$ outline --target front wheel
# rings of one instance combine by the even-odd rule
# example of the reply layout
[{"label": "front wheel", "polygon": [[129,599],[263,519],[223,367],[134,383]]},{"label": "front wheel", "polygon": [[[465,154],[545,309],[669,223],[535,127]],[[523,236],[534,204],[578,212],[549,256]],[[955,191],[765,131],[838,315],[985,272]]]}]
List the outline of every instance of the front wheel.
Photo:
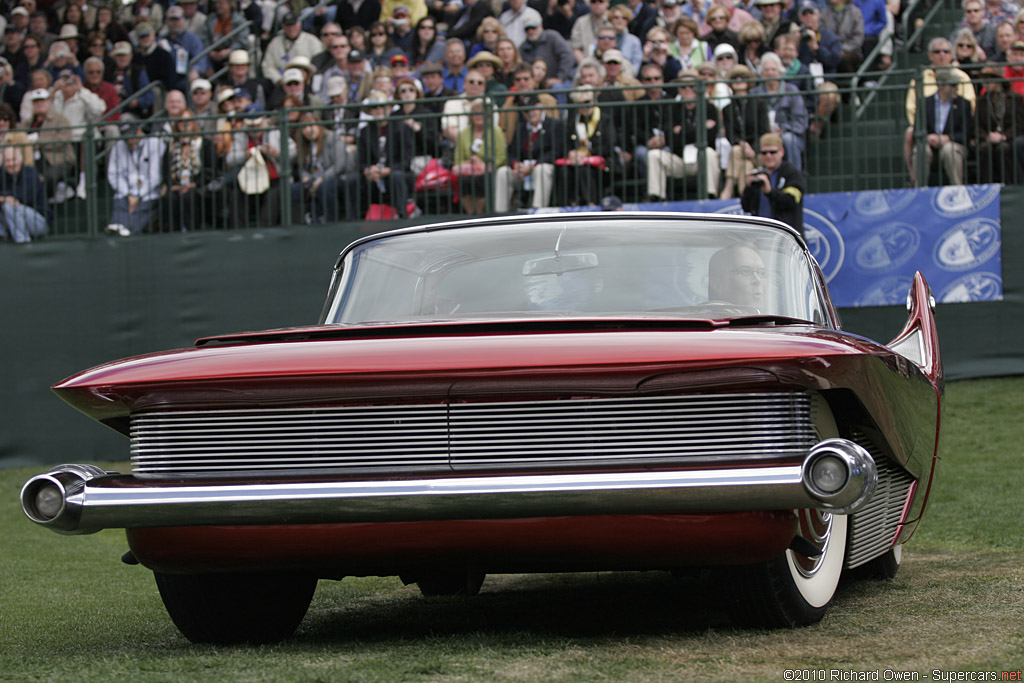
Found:
[{"label": "front wheel", "polygon": [[168,574],[155,572],[156,583],[167,611],[180,632],[193,643],[231,644],[236,643],[265,643],[278,641],[291,636],[305,615],[318,582],[315,577],[291,574]]},{"label": "front wheel", "polygon": [[764,628],[791,628],[809,625],[821,620],[833,598],[842,572],[847,541],[848,519],[845,515],[837,515],[821,510],[808,509],[797,511],[799,526],[798,533],[822,554],[815,557],[790,549],[775,559],[755,565],[739,568],[727,574],[730,584],[727,588],[731,594],[730,613],[733,621],[739,625]]}]

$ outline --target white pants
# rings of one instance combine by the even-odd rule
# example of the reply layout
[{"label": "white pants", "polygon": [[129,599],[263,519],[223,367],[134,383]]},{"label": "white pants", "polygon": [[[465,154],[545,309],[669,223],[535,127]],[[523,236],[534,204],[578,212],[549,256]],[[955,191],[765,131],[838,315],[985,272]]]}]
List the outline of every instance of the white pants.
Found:
[{"label": "white pants", "polygon": [[[666,198],[667,177],[679,178],[696,176],[698,168],[696,161],[691,163],[684,162],[683,158],[674,154],[667,148],[649,150],[647,157],[647,172],[648,194],[662,199]],[[708,195],[717,196],[719,179],[721,171],[717,152],[711,148],[706,148],[706,170]]]},{"label": "white pants", "polygon": [[[515,171],[509,166],[502,166],[497,169],[495,195],[495,210],[499,213],[508,213],[511,208],[511,197],[513,192],[522,187],[523,181]],[[555,165],[548,163],[540,163],[533,168],[531,174],[533,185],[533,195],[531,205],[534,209],[544,208],[550,205],[555,169]]]}]

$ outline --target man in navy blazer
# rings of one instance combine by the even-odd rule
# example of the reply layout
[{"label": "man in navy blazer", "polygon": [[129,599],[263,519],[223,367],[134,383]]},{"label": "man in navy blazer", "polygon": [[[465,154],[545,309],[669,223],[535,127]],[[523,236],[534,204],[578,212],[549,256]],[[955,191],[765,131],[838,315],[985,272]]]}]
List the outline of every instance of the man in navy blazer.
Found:
[{"label": "man in navy blazer", "polygon": [[[951,69],[936,69],[937,92],[925,99],[926,126],[924,147],[929,169],[933,163],[937,152],[943,173],[944,184],[963,185],[965,177],[965,163],[973,128],[973,122],[970,104],[962,97],[956,94],[956,89],[960,81],[958,73]],[[916,145],[913,154],[915,169],[917,166],[917,155],[921,145]]]}]

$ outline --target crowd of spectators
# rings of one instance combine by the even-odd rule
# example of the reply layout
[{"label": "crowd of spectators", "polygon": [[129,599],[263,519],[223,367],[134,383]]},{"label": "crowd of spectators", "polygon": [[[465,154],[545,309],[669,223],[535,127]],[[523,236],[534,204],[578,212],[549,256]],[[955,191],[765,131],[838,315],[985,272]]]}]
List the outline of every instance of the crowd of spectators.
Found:
[{"label": "crowd of spectators", "polygon": [[[891,65],[900,0],[618,0],[336,0],[319,5],[295,0],[280,6],[269,0],[142,0],[110,6],[85,0],[0,0],[0,135],[5,170],[0,174],[1,233],[19,243],[45,234],[56,204],[86,198],[84,130],[93,123],[107,149],[104,171],[114,200],[107,232],[126,236],[153,229],[188,230],[205,225],[273,224],[285,220],[314,223],[359,218],[372,207],[401,218],[420,211],[412,196],[418,184],[447,179],[462,212],[481,213],[489,182],[499,213],[521,206],[597,205],[617,191],[614,178],[627,178],[643,187],[642,198],[665,200],[669,178],[700,178],[708,197],[745,197],[744,206],[763,207],[783,165],[791,188],[799,183],[807,140],[824,134],[850,75],[869,58],[879,70]],[[1012,159],[1024,163],[1024,66],[986,67],[1004,61],[1024,65],[1024,15],[1011,0],[963,0],[964,22],[950,38],[935,38],[927,48],[933,67],[922,74],[928,114],[918,121],[913,85],[907,96],[906,160],[911,179],[919,165],[916,141],[925,138],[928,159],[952,182],[961,182],[968,149],[976,146],[989,180],[1002,180]],[[281,135],[280,112],[287,113],[289,135]],[[280,215],[285,192],[293,214]],[[771,135],[769,155],[761,149],[766,133]],[[767,196],[751,196],[751,181]]]}]

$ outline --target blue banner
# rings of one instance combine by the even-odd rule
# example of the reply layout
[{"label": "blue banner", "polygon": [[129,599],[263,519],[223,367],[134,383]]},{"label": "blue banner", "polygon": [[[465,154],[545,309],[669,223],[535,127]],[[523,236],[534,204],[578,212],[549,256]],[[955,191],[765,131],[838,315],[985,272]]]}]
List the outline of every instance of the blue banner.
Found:
[{"label": "blue banner", "polygon": [[[810,251],[822,266],[834,304],[844,307],[904,305],[915,270],[924,273],[939,303],[951,303],[1002,300],[1000,185],[992,184],[896,190],[805,195],[804,230]],[[742,215],[738,199],[624,205],[626,210],[691,211]]]}]

